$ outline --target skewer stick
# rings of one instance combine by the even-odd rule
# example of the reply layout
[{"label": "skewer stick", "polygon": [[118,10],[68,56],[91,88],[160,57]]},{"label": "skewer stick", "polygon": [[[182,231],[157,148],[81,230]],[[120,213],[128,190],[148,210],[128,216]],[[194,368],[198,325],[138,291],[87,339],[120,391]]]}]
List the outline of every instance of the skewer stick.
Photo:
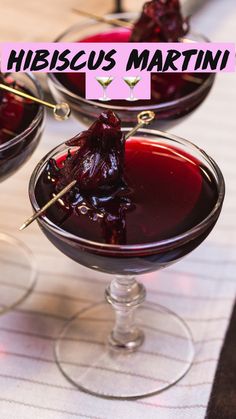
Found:
[{"label": "skewer stick", "polygon": [[53,109],[53,111],[55,119],[60,120],[64,120],[68,118],[71,112],[68,104],[64,102],[57,104],[53,104],[51,103],[38,98],[27,93],[11,87],[7,85],[0,83],[0,89],[3,90],[7,91],[16,95],[33,101],[49,108]]},{"label": "skewer stick", "polygon": [[96,15],[92,13],[73,8],[72,11],[82,16],[90,18],[103,23],[107,23],[115,26],[127,28],[125,29],[131,29],[133,28],[133,24],[129,22],[127,22],[117,19],[111,19],[101,16]]},{"label": "skewer stick", "polygon": [[13,137],[17,136],[17,133],[14,132],[5,128],[3,128],[0,130],[4,133]]},{"label": "skewer stick", "polygon": [[[39,210],[35,213],[21,225],[20,229],[21,231],[27,227],[41,215],[50,207],[63,196],[74,187],[77,182],[78,181],[74,180],[71,182],[56,195],[49,201]],[[139,128],[143,127],[144,125],[148,125],[155,117],[155,113],[151,111],[147,110],[140,113],[137,115],[138,124],[126,134],[125,139],[125,140],[136,133],[137,132]]]},{"label": "skewer stick", "polygon": [[23,223],[19,229],[22,230],[26,228],[28,226],[41,215],[52,205],[70,190],[74,187],[77,181],[75,180],[70,183],[64,188],[56,195],[49,201],[39,210],[35,213],[28,219]]}]

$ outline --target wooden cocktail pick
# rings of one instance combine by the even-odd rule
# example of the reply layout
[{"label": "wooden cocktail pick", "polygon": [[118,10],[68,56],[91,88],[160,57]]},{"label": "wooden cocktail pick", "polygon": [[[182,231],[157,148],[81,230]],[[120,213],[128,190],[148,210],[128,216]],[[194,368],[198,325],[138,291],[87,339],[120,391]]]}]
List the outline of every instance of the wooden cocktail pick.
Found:
[{"label": "wooden cocktail pick", "polygon": [[3,90],[7,91],[16,95],[33,101],[49,108],[53,109],[53,113],[56,120],[65,120],[69,117],[71,112],[70,108],[68,104],[64,102],[57,104],[53,104],[49,102],[43,100],[24,92],[4,84],[0,83],[0,89]]},{"label": "wooden cocktail pick", "polygon": [[[64,195],[74,187],[77,182],[78,181],[74,180],[70,183],[57,194],[49,201],[39,210],[23,223],[19,229],[22,230],[26,228],[41,215],[52,205]],[[125,139],[126,140],[131,136],[135,134],[140,128],[152,122],[155,117],[155,113],[151,111],[147,110],[148,111],[143,111],[137,115],[138,124],[126,134]]]},{"label": "wooden cocktail pick", "polygon": [[142,127],[151,123],[155,118],[155,114],[154,112],[149,110],[147,110],[140,112],[137,116],[137,118],[138,124],[127,133],[125,137],[126,140],[133,135]]},{"label": "wooden cocktail pick", "polygon": [[[113,25],[114,26],[123,27],[127,29],[133,29],[133,24],[130,22],[123,21],[119,19],[111,19],[107,17],[101,16],[88,12],[73,8],[72,11],[82,16],[84,16],[95,20],[101,22]],[[195,83],[200,85],[204,81],[201,78],[193,76],[187,74],[182,76],[185,81]],[[182,42],[195,42],[191,40],[186,38],[180,38],[179,40]]]},{"label": "wooden cocktail pick", "polygon": [[73,8],[72,11],[82,16],[90,18],[103,23],[107,23],[115,26],[122,27],[129,29],[131,29],[133,28],[133,24],[129,22],[124,21],[117,19],[108,18],[103,16],[101,16],[91,13],[77,9]]},{"label": "wooden cocktail pick", "polygon": [[24,229],[28,226],[42,214],[52,205],[70,190],[74,187],[77,181],[75,180],[70,183],[64,188],[56,195],[49,201],[39,210],[35,213],[28,219],[23,223],[19,229],[19,230],[23,230]]}]

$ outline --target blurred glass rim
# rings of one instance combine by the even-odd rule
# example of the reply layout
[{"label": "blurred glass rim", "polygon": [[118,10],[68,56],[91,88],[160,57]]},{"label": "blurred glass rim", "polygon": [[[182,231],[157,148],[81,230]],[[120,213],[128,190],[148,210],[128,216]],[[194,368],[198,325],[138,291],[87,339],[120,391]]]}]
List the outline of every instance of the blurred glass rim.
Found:
[{"label": "blurred glass rim", "polygon": [[[38,111],[34,118],[26,129],[21,132],[10,140],[2,144],[0,144],[0,152],[6,150],[11,147],[15,145],[29,135],[43,118],[44,118],[45,112],[44,106],[38,104]],[[27,85],[28,79],[32,82],[35,87],[37,91],[37,97],[43,100],[44,96],[42,88],[39,82],[33,74],[29,72],[27,73],[18,73],[10,72],[8,73],[4,73],[4,75],[11,75],[14,79],[14,73],[15,75],[19,74],[26,79],[26,87],[28,87]],[[29,89],[34,96],[34,94],[30,88]]]}]

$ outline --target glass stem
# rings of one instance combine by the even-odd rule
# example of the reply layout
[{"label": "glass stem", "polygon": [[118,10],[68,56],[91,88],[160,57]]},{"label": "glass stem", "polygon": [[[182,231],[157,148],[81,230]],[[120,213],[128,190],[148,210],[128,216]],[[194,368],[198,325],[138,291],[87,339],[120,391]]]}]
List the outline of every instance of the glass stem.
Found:
[{"label": "glass stem", "polygon": [[103,86],[103,99],[107,99],[107,96],[106,91],[107,87],[105,86]]},{"label": "glass stem", "polygon": [[134,87],[130,87],[130,99],[134,99],[134,92],[133,94]]},{"label": "glass stem", "polygon": [[135,324],[134,314],[139,305],[144,301],[146,294],[145,287],[136,281],[136,279],[132,276],[124,275],[126,276],[116,276],[115,278],[107,288],[105,292],[105,296],[107,300],[112,306],[115,311],[115,325],[109,337],[109,343],[113,348],[130,350],[134,350],[142,344],[144,339],[144,334]]}]

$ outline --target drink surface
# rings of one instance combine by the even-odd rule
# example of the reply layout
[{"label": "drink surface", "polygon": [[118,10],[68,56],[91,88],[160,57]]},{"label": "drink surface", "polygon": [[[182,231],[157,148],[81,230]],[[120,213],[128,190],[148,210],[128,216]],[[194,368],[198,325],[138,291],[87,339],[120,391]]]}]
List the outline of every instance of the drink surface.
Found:
[{"label": "drink surface", "polygon": [[[191,93],[198,89],[201,82],[207,79],[209,75],[205,73],[198,74],[176,73],[152,73],[151,78],[151,100],[142,100],[136,101],[133,105],[129,103],[129,107],[136,106],[146,106],[161,103],[178,99]],[[104,43],[129,42],[130,38],[130,31],[125,29],[117,28],[112,28],[112,29],[103,33],[99,33],[79,40],[78,42],[89,42],[94,43],[99,42]],[[60,82],[62,84],[72,92],[80,96],[85,97],[85,73],[57,73],[55,75]],[[127,106],[127,102],[124,100],[112,100],[110,105]],[[187,81],[188,75],[197,77],[199,82],[198,83],[194,82],[194,77],[191,82],[191,77]]]},{"label": "drink surface", "polygon": [[[207,167],[201,165],[197,159],[166,143],[139,137],[127,140],[125,150],[125,170],[124,174],[125,180],[130,190],[130,196],[133,204],[130,210],[126,212],[122,220],[124,232],[119,237],[119,244],[138,244],[149,243],[170,238],[187,231],[206,218],[213,208],[218,198],[217,188],[214,180]],[[96,221],[91,219],[86,215],[81,214],[75,204],[72,210],[63,201],[52,206],[46,213],[47,217],[64,230],[80,237],[97,242],[108,243],[109,232],[105,231],[98,217]],[[48,180],[48,173],[45,169],[40,176],[36,185],[35,196],[40,207],[50,199],[55,191],[54,183]],[[108,202],[109,210],[119,205],[115,198],[112,202]],[[57,163],[61,165],[65,156]]]}]

